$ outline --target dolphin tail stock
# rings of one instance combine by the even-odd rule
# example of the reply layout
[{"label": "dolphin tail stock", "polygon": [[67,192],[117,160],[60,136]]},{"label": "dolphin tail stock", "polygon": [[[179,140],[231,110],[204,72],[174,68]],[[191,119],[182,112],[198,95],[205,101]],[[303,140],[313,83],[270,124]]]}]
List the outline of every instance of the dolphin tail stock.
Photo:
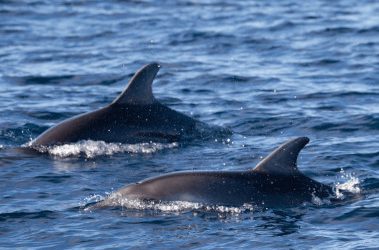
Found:
[{"label": "dolphin tail stock", "polygon": [[122,104],[142,105],[146,105],[154,103],[156,101],[152,92],[152,83],[156,76],[161,66],[158,63],[154,62],[143,66],[136,72],[129,82],[127,86],[123,92],[111,103],[113,104],[117,104],[124,105]]},{"label": "dolphin tail stock", "polygon": [[252,171],[265,173],[268,174],[300,175],[301,174],[297,166],[297,159],[300,152],[308,143],[310,141],[308,137],[300,137],[293,139],[289,140],[280,146],[261,161],[257,165]]}]

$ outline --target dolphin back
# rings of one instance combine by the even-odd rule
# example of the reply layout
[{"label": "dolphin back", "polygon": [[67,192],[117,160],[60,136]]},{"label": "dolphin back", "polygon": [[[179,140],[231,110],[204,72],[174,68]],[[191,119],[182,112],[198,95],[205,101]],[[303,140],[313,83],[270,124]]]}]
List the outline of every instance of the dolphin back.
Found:
[{"label": "dolphin back", "polygon": [[[55,126],[50,128],[39,136],[31,143],[31,147],[48,146],[58,145],[77,142],[81,140],[90,140],[110,142],[129,143],[158,142],[169,142],[186,141],[198,138],[202,140],[212,138],[213,135],[218,136],[218,131],[224,131],[213,126],[209,126],[186,115],[171,109],[157,101],[154,96],[152,90],[152,83],[160,68],[159,63],[151,63],[144,66],[134,74],[124,91],[110,104],[100,109],[76,116],[63,121]],[[225,135],[230,131],[225,130]]]}]

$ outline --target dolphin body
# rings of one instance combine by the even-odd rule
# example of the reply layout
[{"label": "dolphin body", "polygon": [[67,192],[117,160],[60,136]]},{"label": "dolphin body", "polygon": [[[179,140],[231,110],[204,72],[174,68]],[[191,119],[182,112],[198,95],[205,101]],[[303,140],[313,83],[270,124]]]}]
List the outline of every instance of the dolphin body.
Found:
[{"label": "dolphin body", "polygon": [[144,66],[133,76],[125,90],[110,104],[100,109],[70,118],[49,129],[36,138],[30,145],[32,147],[57,145],[76,142],[82,140],[90,140],[110,142],[130,143],[153,142],[172,142],[177,141],[195,134],[201,134],[202,130],[208,127],[207,125],[194,119],[173,110],[163,105],[156,100],[152,92],[152,83],[160,67],[157,63],[151,63]]},{"label": "dolphin body", "polygon": [[111,206],[120,206],[120,202],[124,199],[150,201],[184,201],[200,203],[208,205],[216,205],[239,206],[246,204],[268,207],[284,207],[300,205],[316,197],[321,198],[325,198],[333,195],[333,189],[328,186],[311,179],[300,172],[297,167],[297,158],[300,151],[310,140],[306,137],[300,137],[288,141],[274,151],[259,163],[254,169],[246,171],[204,171],[182,172],[171,173],[157,177],[147,179],[137,183],[129,185],[117,191],[104,200],[94,205],[95,208]]}]

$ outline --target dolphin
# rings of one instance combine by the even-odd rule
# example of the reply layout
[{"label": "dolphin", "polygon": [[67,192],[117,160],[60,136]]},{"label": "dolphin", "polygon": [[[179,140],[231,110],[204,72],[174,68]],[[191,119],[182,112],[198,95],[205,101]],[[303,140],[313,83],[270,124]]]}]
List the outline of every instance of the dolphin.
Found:
[{"label": "dolphin", "polygon": [[257,164],[255,168],[245,171],[205,171],[175,172],[152,178],[147,179],[127,186],[111,194],[108,198],[92,206],[95,208],[114,206],[120,206],[120,201],[131,200],[166,202],[175,201],[185,201],[211,205],[240,206],[246,204],[268,207],[284,207],[300,205],[317,197],[321,199],[329,197],[333,194],[333,189],[306,176],[299,171],[297,167],[297,158],[300,151],[310,140],[306,137],[300,137],[288,141],[278,148]]},{"label": "dolphin", "polygon": [[132,77],[124,91],[110,104],[100,109],[70,118],[50,128],[44,132],[28,145],[34,148],[41,146],[50,146],[76,142],[82,140],[90,140],[110,142],[129,143],[156,142],[174,142],[195,135],[202,134],[208,126],[205,124],[169,108],[157,101],[154,96],[152,90],[152,83],[160,68],[159,63],[151,63],[144,66]]}]

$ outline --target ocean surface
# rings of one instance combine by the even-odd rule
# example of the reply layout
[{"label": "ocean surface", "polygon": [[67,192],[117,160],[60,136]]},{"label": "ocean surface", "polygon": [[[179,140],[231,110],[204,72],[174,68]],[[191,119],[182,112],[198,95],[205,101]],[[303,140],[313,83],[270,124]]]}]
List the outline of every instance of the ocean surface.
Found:
[{"label": "ocean surface", "polygon": [[[214,0],[184,1],[42,1],[26,0],[14,1],[0,0],[0,248],[39,249],[128,249],[198,249],[240,248],[279,249],[379,249],[379,2],[367,0],[326,1],[228,1]],[[110,193],[130,183],[169,172],[187,170],[248,170],[284,141],[299,136],[308,136],[311,141],[300,154],[299,167],[306,175],[323,183],[354,194],[354,199],[339,197],[340,203],[318,201],[287,209],[257,209],[247,206],[240,207],[210,206],[183,202],[110,208],[89,211],[85,209],[87,205],[106,198]],[[182,143],[150,143],[133,145],[87,141],[50,148],[45,154],[29,154],[18,150],[48,128],[69,117],[105,106],[121,92],[134,72],[143,65],[155,61],[162,66],[153,85],[155,97],[166,105],[206,123],[230,129],[233,133],[226,138],[190,141]]]}]

